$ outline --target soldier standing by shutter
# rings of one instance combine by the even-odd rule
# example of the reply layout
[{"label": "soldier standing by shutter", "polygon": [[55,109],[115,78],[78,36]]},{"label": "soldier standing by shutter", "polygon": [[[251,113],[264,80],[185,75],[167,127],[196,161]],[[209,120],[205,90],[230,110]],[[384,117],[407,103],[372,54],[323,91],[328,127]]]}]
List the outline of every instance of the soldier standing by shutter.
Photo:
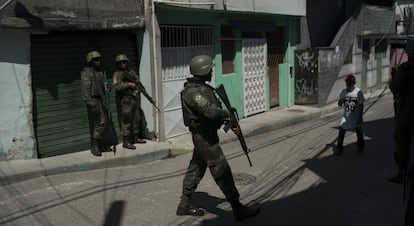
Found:
[{"label": "soldier standing by shutter", "polygon": [[[244,206],[239,200],[239,194],[234,182],[230,167],[219,144],[219,139],[217,131],[222,125],[224,120],[230,116],[229,111],[222,109],[221,104],[215,95],[214,88],[204,83],[211,81],[212,71],[214,64],[211,58],[205,55],[201,55],[193,58],[190,63],[190,73],[195,76],[188,79],[181,94],[184,123],[189,129],[192,134],[192,138],[194,145],[194,153],[184,178],[182,196],[176,212],[177,215],[187,215],[200,216],[204,215],[204,211],[191,205],[191,197],[204,175],[207,168],[208,167],[216,183],[224,194],[227,200],[231,205],[233,210],[234,216],[237,221],[256,216],[261,209]],[[234,129],[234,133],[239,133]]]},{"label": "soldier standing by shutter", "polygon": [[102,67],[101,61],[102,57],[100,53],[96,51],[92,51],[87,54],[86,59],[88,66],[83,69],[81,73],[81,81],[82,93],[83,99],[86,105],[88,114],[91,139],[91,153],[96,156],[102,156],[101,151],[100,145],[105,128],[108,123],[108,114],[106,110],[105,112],[102,96],[106,94],[105,81],[106,83],[105,73]]},{"label": "soldier standing by shutter", "polygon": [[116,91],[118,101],[120,104],[119,108],[121,109],[121,126],[123,137],[123,147],[130,149],[137,149],[132,143],[146,143],[146,141],[142,140],[144,129],[142,126],[142,120],[146,120],[143,117],[143,112],[141,108],[141,103],[140,92],[136,89],[138,89],[139,76],[134,71],[129,69],[129,60],[126,55],[120,54],[115,58],[117,69],[113,75],[113,85]]},{"label": "soldier standing by shutter", "polygon": [[405,226],[414,226],[414,158],[413,147],[414,125],[414,40],[408,40],[405,50],[408,56],[408,61],[400,65],[395,76],[392,79],[393,89],[393,93],[398,99],[398,108],[396,112],[396,129],[397,133],[395,134],[396,142],[396,158],[398,166],[404,176],[404,183],[407,193],[405,220]]}]

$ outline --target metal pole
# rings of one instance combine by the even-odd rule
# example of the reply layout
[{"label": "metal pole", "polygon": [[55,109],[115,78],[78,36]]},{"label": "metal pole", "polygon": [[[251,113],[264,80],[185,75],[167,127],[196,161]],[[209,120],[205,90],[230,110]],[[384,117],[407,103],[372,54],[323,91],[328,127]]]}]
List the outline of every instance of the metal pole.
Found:
[{"label": "metal pole", "polygon": [[13,1],[15,0],[10,0],[6,1],[3,5],[0,6],[0,10],[2,10],[3,9]]},{"label": "metal pole", "polygon": [[[158,76],[158,62],[157,58],[156,37],[156,33],[155,28],[156,30],[155,23],[155,0],[151,0],[151,7],[152,27],[152,31],[153,47],[152,45],[153,51],[153,65],[155,89],[155,99],[159,104],[159,97]],[[154,127],[155,131],[156,141],[160,141],[159,135],[160,137],[160,116],[159,111],[155,110],[155,125]]]},{"label": "metal pole", "polygon": [[215,2],[179,2],[175,1],[161,0],[154,0],[155,2],[160,3],[174,4],[181,5],[215,5]]}]

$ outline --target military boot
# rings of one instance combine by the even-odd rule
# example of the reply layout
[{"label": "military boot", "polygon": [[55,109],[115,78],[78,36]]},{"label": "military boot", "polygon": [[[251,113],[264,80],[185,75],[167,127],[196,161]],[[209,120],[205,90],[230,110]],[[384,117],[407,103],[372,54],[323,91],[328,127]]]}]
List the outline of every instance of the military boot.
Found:
[{"label": "military boot", "polygon": [[95,156],[102,156],[102,154],[99,148],[99,140],[95,139],[92,139],[92,144],[90,149],[91,153]]},{"label": "military boot", "polygon": [[146,143],[146,141],[138,137],[135,137],[133,141],[135,142],[133,143],[144,144]]},{"label": "military boot", "polygon": [[190,198],[187,196],[183,195],[179,204],[176,211],[176,215],[179,216],[189,215],[194,216],[201,216],[205,215],[204,210],[197,208],[191,205],[191,198]]},{"label": "military boot", "polygon": [[236,221],[240,221],[247,218],[252,218],[256,216],[260,211],[260,208],[258,207],[251,207],[245,206],[239,202],[239,200],[238,199],[237,201],[230,203],[232,207],[234,216]]},{"label": "military boot", "polygon": [[125,136],[123,138],[123,147],[129,149],[135,150],[137,148],[130,142],[129,137]]}]

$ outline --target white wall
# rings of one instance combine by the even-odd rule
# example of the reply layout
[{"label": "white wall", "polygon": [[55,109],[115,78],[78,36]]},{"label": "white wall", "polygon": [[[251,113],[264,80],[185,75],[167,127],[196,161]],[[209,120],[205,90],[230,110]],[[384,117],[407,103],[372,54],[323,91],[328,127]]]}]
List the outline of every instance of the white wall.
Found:
[{"label": "white wall", "polygon": [[279,14],[301,16],[306,16],[306,0],[288,0],[290,1],[282,0],[228,0],[224,1],[227,10],[241,11],[258,12],[264,13]]},{"label": "white wall", "polygon": [[[209,9],[212,7],[216,10],[241,11],[248,12],[264,13],[277,14],[299,16],[306,16],[306,0],[242,0],[165,0],[167,2],[172,5],[177,5],[183,7],[198,8]],[[213,5],[205,4],[207,5],[197,4],[199,3],[214,3]],[[161,4],[164,0],[155,0],[155,1]],[[175,4],[170,2],[185,3],[183,4]]]},{"label": "white wall", "polygon": [[9,28],[0,28],[0,107],[0,160],[36,158],[35,144],[32,115],[32,97],[30,67],[30,34],[29,30]]}]

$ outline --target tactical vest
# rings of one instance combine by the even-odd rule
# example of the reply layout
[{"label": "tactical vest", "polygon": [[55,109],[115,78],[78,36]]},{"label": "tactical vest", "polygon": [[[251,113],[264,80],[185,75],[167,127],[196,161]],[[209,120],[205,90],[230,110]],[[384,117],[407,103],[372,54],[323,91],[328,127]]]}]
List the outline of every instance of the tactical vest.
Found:
[{"label": "tactical vest", "polygon": [[[198,131],[206,131],[215,132],[219,129],[222,124],[222,121],[213,121],[205,117],[201,114],[194,110],[191,105],[190,105],[185,101],[184,97],[189,88],[201,89],[201,87],[205,87],[209,89],[214,94],[214,88],[206,84],[199,82],[189,82],[185,82],[184,89],[181,93],[181,99],[183,115],[184,125],[189,128],[191,132]],[[217,105],[221,107],[221,105],[217,98],[214,95],[214,100],[208,100],[211,101],[216,101]]]}]

